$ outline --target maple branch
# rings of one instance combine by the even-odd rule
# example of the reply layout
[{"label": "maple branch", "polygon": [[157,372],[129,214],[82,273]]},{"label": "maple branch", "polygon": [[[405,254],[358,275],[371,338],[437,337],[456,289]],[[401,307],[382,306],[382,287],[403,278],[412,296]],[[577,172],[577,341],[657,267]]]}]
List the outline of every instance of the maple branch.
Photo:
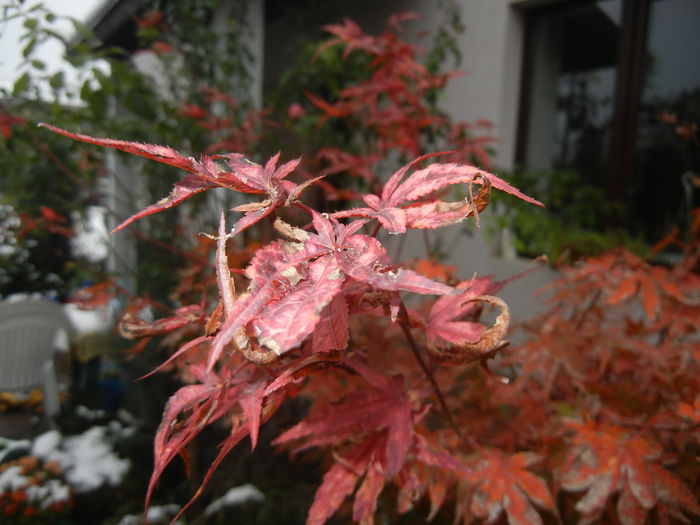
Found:
[{"label": "maple branch", "polygon": [[463,433],[456,421],[445,400],[444,396],[431,371],[422,357],[410,331],[408,313],[402,299],[400,299],[399,306],[399,323],[414,356],[431,385],[435,395],[449,425],[463,441],[470,441]]},{"label": "maple branch", "polygon": [[430,257],[432,254],[432,250],[431,250],[429,238],[427,230],[423,229],[422,231],[422,235],[424,244],[424,247],[426,251],[426,257]]},{"label": "maple branch", "polygon": [[597,289],[593,294],[588,304],[584,308],[576,320],[574,324],[574,330],[577,331],[581,328],[583,322],[593,307],[597,302],[600,297],[601,293],[601,289]]},{"label": "maple branch", "polygon": [[[30,131],[28,129],[27,134],[31,141],[51,162],[60,172],[67,176],[70,181],[83,191],[95,202],[104,208],[107,213],[118,221],[122,221],[123,217],[120,215],[104,202],[104,199],[68,167],[50,148],[47,144]],[[172,245],[155,238],[136,227],[132,228],[132,235],[152,245],[189,260],[198,261],[198,257],[179,249]],[[129,270],[135,274],[136,270]]]},{"label": "maple branch", "polygon": [[[314,210],[311,207],[300,201],[295,201],[294,200],[293,205],[303,210],[309,214],[309,215],[313,215]],[[309,223],[308,227],[310,227],[312,223]]]},{"label": "maple branch", "polygon": [[400,260],[402,255],[405,242],[407,236],[406,235],[402,235],[399,240],[398,247],[397,245],[395,256],[394,254],[393,260]]},{"label": "maple branch", "polygon": [[700,429],[700,422],[684,425],[676,425],[678,426],[659,424],[653,424],[653,417],[652,419],[642,424],[630,422],[620,422],[618,426],[637,429],[634,435],[640,435],[645,431],[650,430],[657,430],[673,432],[688,432]]}]

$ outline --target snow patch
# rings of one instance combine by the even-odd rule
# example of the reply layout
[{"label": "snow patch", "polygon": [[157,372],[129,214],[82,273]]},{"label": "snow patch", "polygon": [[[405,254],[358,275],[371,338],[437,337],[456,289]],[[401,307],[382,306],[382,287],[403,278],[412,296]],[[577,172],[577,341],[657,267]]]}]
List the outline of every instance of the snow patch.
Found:
[{"label": "snow patch", "polygon": [[13,440],[1,437],[0,438],[0,463],[2,463],[7,455],[16,450],[29,450],[31,446],[31,442],[28,440]]},{"label": "snow patch", "polygon": [[70,501],[71,495],[70,487],[58,480],[53,479],[41,485],[31,485],[25,488],[25,492],[29,501],[41,501],[41,508],[46,509],[51,505],[57,503]]},{"label": "snow patch", "polygon": [[97,409],[94,410],[84,406],[85,405],[78,405],[75,410],[76,415],[84,419],[91,421],[97,419],[103,419],[107,413],[103,410]]},{"label": "snow patch", "polygon": [[58,449],[62,438],[61,434],[56,430],[52,430],[40,435],[35,439],[31,449],[31,454],[39,457],[44,458],[53,453],[54,450]]},{"label": "snow patch", "polygon": [[[175,504],[167,504],[169,505],[157,506],[153,506],[149,507],[145,522],[146,521],[150,524],[163,523],[167,523],[180,509],[179,505]],[[116,525],[141,525],[144,523],[144,519],[142,515],[131,514],[122,517]],[[181,523],[179,520],[175,523]]]},{"label": "snow patch", "polygon": [[209,516],[217,512],[226,507],[237,505],[251,501],[256,502],[260,502],[264,500],[264,494],[252,484],[246,484],[232,488],[222,496],[211,503],[204,511],[204,516]]},{"label": "snow patch", "polygon": [[120,483],[130,468],[130,463],[128,459],[120,459],[113,451],[109,441],[108,428],[100,426],[96,426],[79,435],[63,438],[59,432],[55,430],[44,433],[36,438],[31,449],[31,454],[41,458],[46,462],[55,461],[59,463],[67,481],[77,493],[92,491],[99,488],[104,484],[116,485]]},{"label": "snow patch", "polygon": [[24,487],[28,485],[28,478],[27,478],[21,474],[22,467],[18,466],[12,466],[0,473],[0,492],[3,492],[7,490],[14,491]]},{"label": "snow patch", "polygon": [[23,490],[29,503],[40,506],[43,509],[49,508],[53,504],[66,502],[70,500],[71,496],[71,491],[69,486],[56,479],[52,479],[40,485],[36,485],[33,477],[28,477],[22,474],[22,467],[18,465],[6,469],[0,473],[0,494],[6,491],[12,491]]}]

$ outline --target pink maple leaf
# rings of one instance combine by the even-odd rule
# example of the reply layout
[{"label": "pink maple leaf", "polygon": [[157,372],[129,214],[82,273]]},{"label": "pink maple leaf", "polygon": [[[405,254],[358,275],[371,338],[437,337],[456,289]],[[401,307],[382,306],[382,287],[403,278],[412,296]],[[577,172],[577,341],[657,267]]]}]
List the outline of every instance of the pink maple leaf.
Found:
[{"label": "pink maple leaf", "polygon": [[430,312],[425,322],[426,333],[429,344],[440,345],[447,343],[457,344],[465,342],[475,342],[480,338],[484,330],[482,323],[460,320],[478,308],[478,303],[471,301],[476,297],[492,292],[494,286],[490,278],[485,277],[462,282],[456,288],[462,292],[457,295],[445,296],[438,298],[431,308]]},{"label": "pink maple leaf", "polygon": [[[540,202],[524,194],[498,177],[474,166],[452,163],[437,163],[416,171],[403,181],[408,171],[427,158],[454,152],[440,152],[420,157],[394,173],[384,186],[381,196],[370,194],[362,197],[368,207],[351,209],[333,214],[335,218],[355,217],[376,218],[389,233],[404,233],[407,228],[436,228],[455,223],[470,216],[475,216],[487,206],[491,187],[504,191],[528,202],[542,206]],[[433,197],[425,198],[453,184],[468,184],[471,195],[473,183],[481,186],[477,195],[460,202],[447,202]]]},{"label": "pink maple leaf", "polygon": [[[393,269],[383,246],[374,238],[356,233],[365,221],[356,221],[346,226],[313,211],[313,223],[316,233],[310,233],[303,243],[276,241],[258,251],[245,272],[251,281],[246,292],[236,299],[212,345],[208,362],[210,370],[225,348],[243,329],[249,337],[255,336],[258,343],[279,356],[298,346],[315,331],[324,310],[342,290],[345,282],[350,278],[370,285],[376,289],[388,291],[407,291],[424,294],[452,294],[454,288],[403,268]],[[329,325],[325,324],[321,327],[326,331]]]},{"label": "pink maple leaf", "polygon": [[174,184],[170,194],[156,203],[133,215],[116,227],[113,231],[117,231],[141,218],[173,207],[198,193],[217,187],[222,187],[241,192],[267,194],[267,199],[261,202],[242,205],[233,210],[245,212],[242,218],[234,225],[231,235],[239,233],[271,213],[276,208],[286,204],[289,196],[295,193],[297,187],[294,183],[284,180],[299,164],[299,158],[276,167],[279,157],[279,153],[269,159],[264,167],[243,158],[240,154],[234,153],[213,156],[201,155],[199,160],[183,154],[172,148],[164,146],[104,138],[99,138],[72,132],[47,124],[40,124],[52,131],[80,141],[115,149],[150,159],[185,170],[190,174]]},{"label": "pink maple leaf", "polygon": [[[413,424],[413,407],[402,377],[384,375],[356,360],[346,359],[345,363],[349,368],[355,371],[368,382],[369,388],[351,393],[339,404],[320,409],[312,416],[308,417],[276,438],[273,443],[278,444],[293,442],[301,442],[295,450],[301,450],[326,444],[339,442],[356,434],[367,432],[385,431],[387,437],[381,454],[385,461],[386,475],[390,477],[396,475],[403,465],[408,451],[413,444],[414,435]],[[329,417],[331,413],[343,413],[343,418]]]}]

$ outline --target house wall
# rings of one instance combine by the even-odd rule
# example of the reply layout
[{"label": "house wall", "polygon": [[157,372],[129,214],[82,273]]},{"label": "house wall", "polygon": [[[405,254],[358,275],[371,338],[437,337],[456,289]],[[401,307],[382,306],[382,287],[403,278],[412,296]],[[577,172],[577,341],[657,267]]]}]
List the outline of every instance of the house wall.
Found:
[{"label": "house wall", "polygon": [[453,79],[447,87],[444,107],[455,120],[473,121],[486,118],[494,124],[493,135],[498,138],[493,164],[498,168],[509,170],[514,167],[519,92],[522,57],[523,25],[521,13],[513,9],[508,0],[458,0],[466,30],[459,36],[459,45],[463,58],[461,69],[467,72],[466,76]]}]

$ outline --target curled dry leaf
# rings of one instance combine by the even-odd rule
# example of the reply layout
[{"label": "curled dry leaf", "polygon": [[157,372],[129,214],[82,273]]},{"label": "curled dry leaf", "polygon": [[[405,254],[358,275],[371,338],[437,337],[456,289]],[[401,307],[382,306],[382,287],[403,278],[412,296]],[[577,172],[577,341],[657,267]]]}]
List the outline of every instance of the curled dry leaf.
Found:
[{"label": "curled dry leaf", "polygon": [[144,320],[131,313],[124,314],[119,324],[119,331],[123,338],[134,339],[142,337],[157,335],[161,335],[186,326],[197,323],[203,320],[204,314],[200,305],[191,305],[177,309],[173,315],[165,318],[159,319],[151,323]]},{"label": "curled dry leaf", "polygon": [[[219,292],[224,315],[229,318],[234,310],[236,302],[240,298],[236,296],[234,282],[231,276],[226,250],[226,242],[229,237],[225,234],[226,228],[224,212],[221,213],[217,243],[216,266],[217,280],[219,287]],[[244,327],[240,327],[234,334],[230,343],[233,348],[239,352],[248,360],[257,365],[264,365],[273,362],[278,356],[274,352],[261,348],[257,340],[253,337],[248,337]]]},{"label": "curled dry leaf", "polygon": [[466,303],[481,302],[499,307],[501,311],[492,327],[486,329],[474,342],[466,341],[443,346],[429,341],[427,345],[428,352],[433,359],[442,364],[455,365],[461,365],[468,364],[487,357],[491,357],[498,350],[505,345],[504,339],[510,323],[510,312],[504,301],[497,297],[488,295],[482,295],[469,299]]}]

